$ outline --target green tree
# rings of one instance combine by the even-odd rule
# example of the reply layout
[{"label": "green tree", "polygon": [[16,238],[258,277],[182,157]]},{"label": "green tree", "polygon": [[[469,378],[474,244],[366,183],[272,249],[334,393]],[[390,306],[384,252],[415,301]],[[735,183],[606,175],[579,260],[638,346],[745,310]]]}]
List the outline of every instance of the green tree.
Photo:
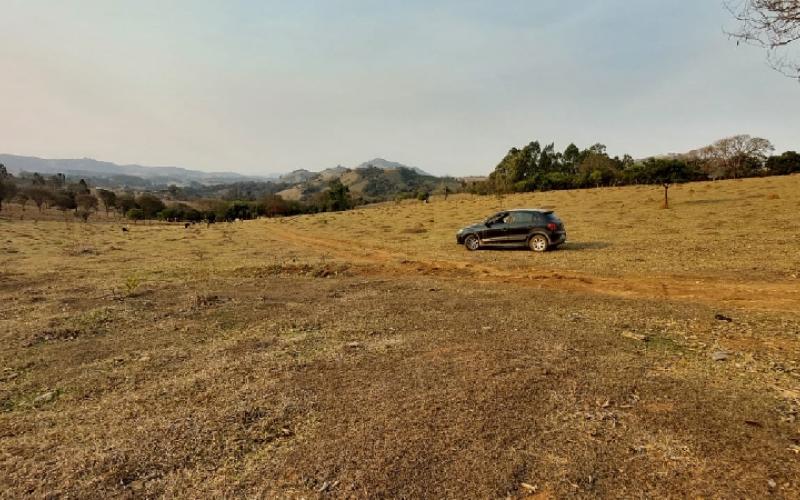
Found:
[{"label": "green tree", "polygon": [[30,199],[25,189],[19,190],[18,191],[14,199],[17,203],[21,205],[23,212],[25,211],[27,203]]},{"label": "green tree", "polygon": [[146,215],[144,210],[139,208],[131,208],[125,214],[127,218],[133,220],[134,222],[139,221],[145,219]]},{"label": "green tree", "polygon": [[234,201],[229,205],[225,211],[224,217],[225,221],[244,220],[252,219],[255,215],[255,211],[249,203],[242,201]]},{"label": "green tree", "polygon": [[139,208],[133,195],[126,193],[117,196],[116,207],[122,216],[126,216],[127,212],[132,209]]},{"label": "green tree", "polygon": [[47,183],[46,182],[44,178],[41,174],[37,173],[34,173],[32,177],[32,184],[35,186],[43,186]]},{"label": "green tree", "polygon": [[579,148],[572,142],[565,150],[562,156],[563,161],[563,165],[566,171],[572,174],[576,174],[581,157],[581,152]]},{"label": "green tree", "polygon": [[77,206],[74,193],[70,191],[64,190],[60,190],[53,193],[52,201],[55,207],[65,213],[68,210],[72,210],[77,209]]},{"label": "green tree", "polygon": [[605,147],[601,145],[596,145],[585,152],[578,168],[583,184],[597,187],[610,185],[619,177],[619,169],[616,163],[604,153]]},{"label": "green tree", "polygon": [[0,210],[2,210],[2,203],[13,198],[17,192],[17,186],[10,177],[8,175],[4,178],[0,177]]},{"label": "green tree", "polygon": [[66,176],[62,173],[57,173],[49,178],[48,181],[54,189],[58,189],[64,187],[66,184]]},{"label": "green tree", "polygon": [[106,214],[107,216],[110,210],[115,208],[117,205],[117,198],[116,194],[112,191],[103,189],[97,189],[97,194],[100,199],[103,203]]},{"label": "green tree", "polygon": [[89,193],[82,193],[75,196],[75,202],[78,209],[78,213],[85,222],[88,221],[89,216],[98,209],[98,198]]},{"label": "green tree", "polygon": [[290,207],[289,203],[280,196],[275,194],[270,194],[262,198],[259,204],[259,209],[262,214],[268,217],[272,217],[288,215]]},{"label": "green tree", "polygon": [[156,196],[148,193],[145,193],[136,198],[136,205],[144,212],[145,218],[150,219],[156,218],[159,212],[163,210],[165,206],[162,200]]},{"label": "green tree", "polygon": [[328,205],[327,209],[331,211],[340,211],[349,209],[352,205],[352,201],[350,195],[349,188],[342,183],[338,178],[329,183],[327,193],[328,201]]},{"label": "green tree", "polygon": [[648,182],[661,184],[664,189],[664,208],[669,208],[669,203],[668,192],[671,185],[677,183],[687,182],[696,178],[696,173],[688,163],[679,159],[650,158],[644,162],[643,167],[644,175]]},{"label": "green tree", "polygon": [[29,199],[33,201],[39,212],[43,212],[43,206],[47,203],[53,200],[53,192],[39,184],[35,184],[25,189],[25,191]]},{"label": "green tree", "polygon": [[795,173],[800,173],[800,154],[793,151],[788,151],[778,156],[771,156],[767,161],[765,165],[768,173],[772,175],[785,175]]},{"label": "green tree", "polygon": [[77,195],[78,194],[86,194],[90,193],[90,189],[89,189],[88,185],[84,179],[80,179],[80,180],[77,185],[75,190]]}]

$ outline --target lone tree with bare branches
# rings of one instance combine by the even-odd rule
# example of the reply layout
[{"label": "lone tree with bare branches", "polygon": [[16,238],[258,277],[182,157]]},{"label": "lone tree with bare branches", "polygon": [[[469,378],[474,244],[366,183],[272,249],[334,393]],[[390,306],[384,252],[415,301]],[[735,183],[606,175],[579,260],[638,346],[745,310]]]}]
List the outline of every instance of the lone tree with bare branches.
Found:
[{"label": "lone tree with bare branches", "polygon": [[685,155],[686,159],[700,164],[700,168],[712,179],[723,178],[736,178],[748,176],[763,168],[768,156],[774,151],[774,147],[769,140],[744,134],[721,139],[710,145],[690,152]]},{"label": "lone tree with bare branches", "polygon": [[766,48],[768,52],[768,60],[772,67],[789,77],[800,80],[800,58],[792,58],[788,52],[787,47],[800,39],[800,0],[726,0],[726,7],[740,23],[740,28],[736,31],[728,33],[738,41]]}]

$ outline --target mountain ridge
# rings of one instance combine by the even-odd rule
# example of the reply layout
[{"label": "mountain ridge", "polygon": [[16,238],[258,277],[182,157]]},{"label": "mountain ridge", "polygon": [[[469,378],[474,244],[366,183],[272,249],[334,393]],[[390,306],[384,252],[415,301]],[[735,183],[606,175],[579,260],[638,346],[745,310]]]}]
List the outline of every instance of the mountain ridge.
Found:
[{"label": "mountain ridge", "polygon": [[53,174],[62,173],[66,175],[106,178],[117,176],[134,176],[150,181],[158,181],[163,183],[188,184],[192,182],[198,182],[204,184],[224,183],[255,180],[266,181],[272,180],[276,176],[260,176],[221,171],[217,172],[208,172],[173,166],[147,166],[136,164],[121,164],[89,158],[73,159],[54,159],[8,154],[0,154],[0,163],[4,164],[9,172],[16,174],[24,172],[46,174]]}]

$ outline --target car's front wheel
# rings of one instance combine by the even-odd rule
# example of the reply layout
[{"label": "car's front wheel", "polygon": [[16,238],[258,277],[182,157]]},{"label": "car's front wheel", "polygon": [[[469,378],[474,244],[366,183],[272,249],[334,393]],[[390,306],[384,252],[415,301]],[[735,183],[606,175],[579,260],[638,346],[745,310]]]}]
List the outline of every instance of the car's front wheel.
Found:
[{"label": "car's front wheel", "polygon": [[475,235],[470,235],[465,238],[464,243],[465,247],[470,251],[474,251],[478,250],[480,246],[480,242],[479,238]]},{"label": "car's front wheel", "polygon": [[531,237],[528,244],[530,249],[536,252],[543,252],[547,250],[549,245],[549,242],[545,236],[540,234],[538,234]]}]

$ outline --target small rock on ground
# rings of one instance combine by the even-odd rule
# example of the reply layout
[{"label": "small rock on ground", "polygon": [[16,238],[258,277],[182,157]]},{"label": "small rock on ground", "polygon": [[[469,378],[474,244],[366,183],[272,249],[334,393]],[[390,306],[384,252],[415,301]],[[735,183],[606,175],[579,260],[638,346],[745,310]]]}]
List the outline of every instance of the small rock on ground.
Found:
[{"label": "small rock on ground", "polygon": [[51,402],[56,398],[57,394],[55,391],[50,391],[43,393],[36,397],[33,401],[34,405],[39,405]]},{"label": "small rock on ground", "polygon": [[646,342],[648,339],[647,335],[631,331],[626,330],[621,333],[621,337],[622,336],[626,338],[638,341]]},{"label": "small rock on ground", "polygon": [[727,360],[731,357],[731,353],[724,351],[716,351],[711,354],[711,358],[715,361],[725,361]]}]

